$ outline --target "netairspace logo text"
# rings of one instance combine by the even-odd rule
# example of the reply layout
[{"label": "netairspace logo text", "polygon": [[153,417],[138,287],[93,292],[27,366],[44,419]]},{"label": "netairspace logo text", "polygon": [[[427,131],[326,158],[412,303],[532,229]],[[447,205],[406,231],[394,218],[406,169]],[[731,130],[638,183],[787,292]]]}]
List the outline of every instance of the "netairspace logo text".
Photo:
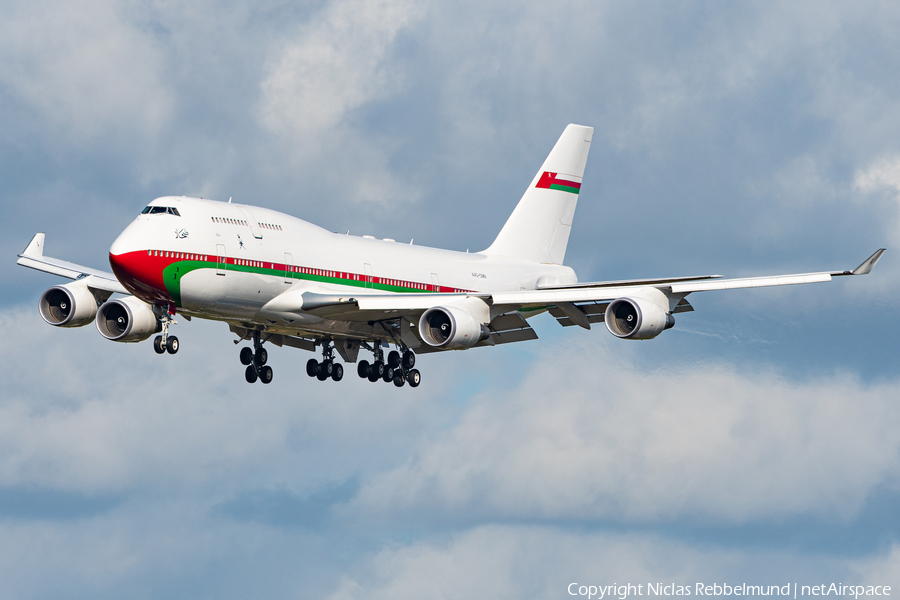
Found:
[{"label": "netairspace logo text", "polygon": [[598,600],[624,600],[634,596],[784,596],[795,600],[800,596],[837,596],[852,597],[857,600],[862,596],[890,596],[891,586],[844,585],[840,583],[813,585],[786,584],[781,586],[773,585],[752,585],[744,583],[733,585],[725,583],[719,584],[697,583],[693,586],[661,583],[634,584],[588,585],[572,582],[567,589],[569,595]]}]

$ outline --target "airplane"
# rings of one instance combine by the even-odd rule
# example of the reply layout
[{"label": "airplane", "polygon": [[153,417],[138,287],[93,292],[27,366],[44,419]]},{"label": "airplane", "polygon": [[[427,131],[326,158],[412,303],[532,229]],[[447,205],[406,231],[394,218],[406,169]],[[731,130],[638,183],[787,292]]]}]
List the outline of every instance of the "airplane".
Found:
[{"label": "airplane", "polygon": [[[180,340],[169,332],[177,316],[223,321],[238,340],[251,342],[239,352],[247,382],[271,383],[273,376],[265,344],[321,352],[322,360],[308,359],[307,374],[320,380],[340,381],[345,371],[336,354],[346,363],[356,363],[359,377],[418,387],[422,374],[415,368],[416,354],[496,345],[537,339],[527,319],[548,311],[561,325],[588,328],[601,321],[616,338],[647,341],[674,326],[674,314],[694,311],[686,296],[704,291],[827,282],[834,277],[868,274],[885,252],[880,248],[854,270],[729,279],[714,275],[581,283],[564,259],[594,128],[571,124],[563,132],[492,244],[483,251],[470,253],[416,246],[385,239],[334,233],[297,218],[261,207],[199,198],[166,196],[151,201],[113,243],[109,252],[111,273],[44,256],[45,233],[36,234],[16,263],[75,281],[49,288],[39,299],[40,314],[47,323],[61,327],[80,327],[94,322],[103,338],[131,344],[152,338],[156,354],[177,354]],[[361,349],[371,354],[372,360],[358,360]]]}]

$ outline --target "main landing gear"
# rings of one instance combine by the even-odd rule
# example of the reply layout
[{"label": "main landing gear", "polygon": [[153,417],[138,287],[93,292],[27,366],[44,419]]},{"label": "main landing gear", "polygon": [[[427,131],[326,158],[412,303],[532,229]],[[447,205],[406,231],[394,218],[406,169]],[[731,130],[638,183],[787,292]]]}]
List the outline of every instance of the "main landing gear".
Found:
[{"label": "main landing gear", "polygon": [[154,349],[157,354],[163,354],[167,352],[173,355],[177,353],[179,348],[179,341],[177,337],[168,334],[168,327],[173,324],[177,323],[173,317],[166,311],[159,317],[161,328],[161,335],[155,336],[153,344]]},{"label": "main landing gear", "polygon": [[357,371],[360,378],[366,378],[371,382],[375,382],[380,379],[385,382],[393,382],[396,387],[402,387],[406,382],[412,387],[417,387],[421,381],[421,376],[418,370],[413,368],[415,364],[415,354],[407,348],[401,346],[403,353],[392,350],[388,355],[386,362],[384,358],[384,353],[380,343],[376,342],[374,348],[366,347],[373,351],[374,356],[371,364],[365,360],[359,361]]},{"label": "main landing gear", "polygon": [[343,364],[334,362],[334,348],[331,340],[324,340],[322,352],[323,358],[321,362],[316,361],[316,359],[309,359],[306,366],[306,371],[309,376],[317,378],[320,381],[324,381],[330,378],[335,381],[340,381],[344,373]]},{"label": "main landing gear", "polygon": [[245,378],[248,383],[254,383],[258,380],[265,384],[271,383],[273,376],[273,371],[271,367],[266,365],[267,359],[267,352],[260,340],[260,331],[254,331],[252,337],[254,349],[247,347],[242,348],[240,352],[240,359],[242,364],[247,365],[245,372]]}]

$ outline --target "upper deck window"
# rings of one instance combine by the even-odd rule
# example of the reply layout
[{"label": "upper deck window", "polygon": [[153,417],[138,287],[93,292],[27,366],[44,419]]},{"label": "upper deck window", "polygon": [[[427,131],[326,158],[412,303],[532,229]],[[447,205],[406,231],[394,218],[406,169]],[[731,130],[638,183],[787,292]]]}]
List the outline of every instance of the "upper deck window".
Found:
[{"label": "upper deck window", "polygon": [[181,216],[177,208],[171,207],[151,206],[147,206],[140,214],[168,214],[180,217]]}]

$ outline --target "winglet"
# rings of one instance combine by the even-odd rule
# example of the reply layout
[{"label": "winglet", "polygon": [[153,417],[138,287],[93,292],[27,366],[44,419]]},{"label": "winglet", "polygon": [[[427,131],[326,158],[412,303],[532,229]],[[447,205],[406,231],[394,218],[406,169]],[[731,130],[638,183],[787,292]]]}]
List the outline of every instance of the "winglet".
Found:
[{"label": "winglet", "polygon": [[45,237],[45,233],[36,233],[24,251],[19,255],[20,257],[37,258],[41,258],[43,255]]},{"label": "winglet", "polygon": [[864,275],[869,273],[874,267],[886,250],[882,248],[873,253],[873,254],[855,269],[852,272],[853,275]]}]

